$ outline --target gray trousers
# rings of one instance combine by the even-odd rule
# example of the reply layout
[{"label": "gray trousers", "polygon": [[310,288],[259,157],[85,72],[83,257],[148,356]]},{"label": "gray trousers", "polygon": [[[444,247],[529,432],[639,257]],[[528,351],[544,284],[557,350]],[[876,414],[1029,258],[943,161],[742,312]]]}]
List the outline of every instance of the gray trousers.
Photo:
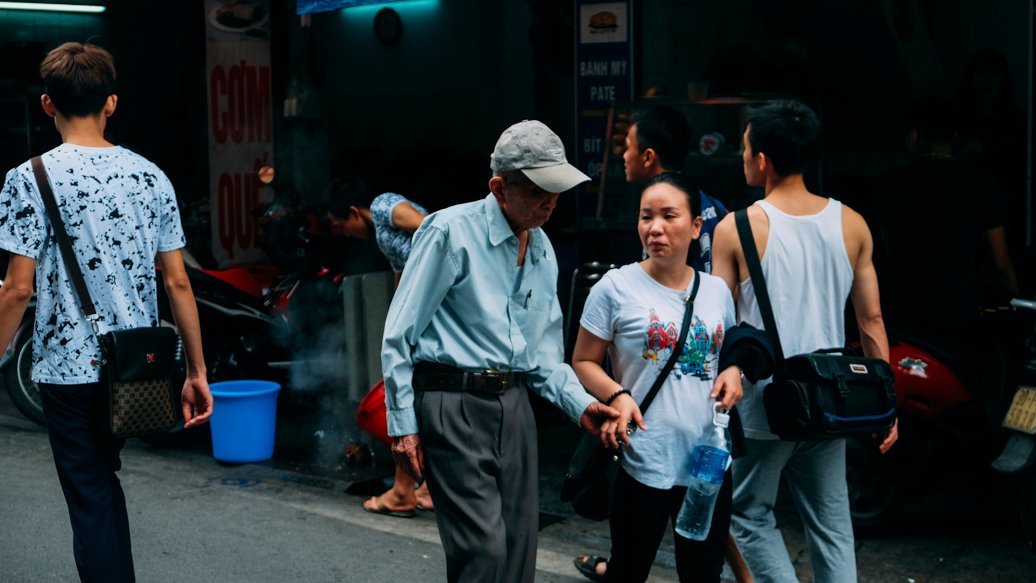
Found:
[{"label": "gray trousers", "polygon": [[734,482],[732,528],[736,541],[757,583],[798,583],[796,575],[774,515],[778,485],[783,475],[804,526],[816,583],[854,583],[857,579],[854,539],[849,506],[845,460],[845,440],[790,442],[792,441],[747,439],[748,455],[735,459],[732,466]]},{"label": "gray trousers", "polygon": [[534,581],[538,534],[538,481],[536,428],[526,388],[520,385],[498,395],[470,392],[426,391],[415,394],[415,404],[426,466],[425,473],[435,507],[436,520],[447,561],[447,578],[450,583],[524,583]]}]

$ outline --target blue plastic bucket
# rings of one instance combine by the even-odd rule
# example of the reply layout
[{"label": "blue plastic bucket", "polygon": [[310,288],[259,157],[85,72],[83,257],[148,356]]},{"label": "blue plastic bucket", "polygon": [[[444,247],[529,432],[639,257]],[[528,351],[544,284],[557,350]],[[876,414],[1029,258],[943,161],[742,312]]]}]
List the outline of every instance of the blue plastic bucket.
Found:
[{"label": "blue plastic bucket", "polygon": [[210,423],[214,457],[219,461],[237,463],[262,461],[271,458],[273,454],[275,430],[277,397],[281,387],[277,382],[257,380],[238,380],[213,383],[209,386],[214,399],[214,408]]}]

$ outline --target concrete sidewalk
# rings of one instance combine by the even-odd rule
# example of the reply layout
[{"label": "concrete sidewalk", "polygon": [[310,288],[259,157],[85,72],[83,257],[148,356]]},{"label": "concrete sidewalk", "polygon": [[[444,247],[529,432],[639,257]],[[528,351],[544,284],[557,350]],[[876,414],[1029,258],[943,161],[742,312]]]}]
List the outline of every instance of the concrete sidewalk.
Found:
[{"label": "concrete sidewalk", "polygon": [[[432,513],[420,513],[414,519],[394,519],[361,511],[359,497],[344,494],[346,482],[277,469],[271,464],[224,465],[197,451],[154,447],[131,439],[123,453],[123,469],[119,474],[127,495],[138,581],[153,583],[190,581],[228,583],[301,581],[314,582],[393,582],[409,580],[444,581],[446,567]],[[0,414],[0,459],[5,460],[0,485],[0,580],[21,583],[77,580],[71,549],[71,531],[44,430],[22,419]],[[537,563],[537,581],[571,583],[585,580],[572,568],[571,559],[593,536],[569,538],[573,526],[558,524],[543,529]],[[650,581],[676,581],[675,575],[662,568]]]},{"label": "concrete sidewalk", "polygon": [[[445,564],[432,513],[421,513],[409,520],[364,513],[360,506],[367,489],[378,490],[392,469],[386,450],[375,445],[374,465],[357,466],[344,464],[343,436],[319,413],[320,399],[308,404],[281,399],[275,458],[264,463],[230,466],[213,461],[205,428],[172,447],[156,447],[131,439],[123,455],[122,479],[127,494],[139,581],[147,583],[184,580],[229,582],[300,581],[398,582],[402,579],[445,580]],[[1036,571],[1036,560],[1021,537],[1011,483],[1007,480],[977,489],[964,487],[933,495],[921,505],[908,507],[903,519],[885,531],[856,537],[860,581],[865,583],[899,581],[906,583],[972,581],[1031,582]],[[44,431],[21,417],[4,394],[0,396],[0,554],[0,582],[75,581],[70,528]],[[572,565],[572,557],[586,552],[606,556],[610,547],[607,524],[577,518],[557,496],[568,459],[581,430],[548,414],[539,417],[541,534],[537,566],[537,582],[585,582]],[[777,508],[778,520],[801,581],[812,580],[807,548],[793,506],[782,496]],[[671,534],[663,541],[650,582],[675,581]]]}]

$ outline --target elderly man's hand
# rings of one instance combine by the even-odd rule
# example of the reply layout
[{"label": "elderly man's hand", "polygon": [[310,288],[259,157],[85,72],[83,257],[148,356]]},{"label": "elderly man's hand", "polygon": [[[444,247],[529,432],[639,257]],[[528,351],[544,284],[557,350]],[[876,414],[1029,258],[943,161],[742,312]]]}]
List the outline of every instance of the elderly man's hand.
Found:
[{"label": "elderly man's hand", "polygon": [[600,402],[595,401],[590,403],[581,416],[580,423],[582,427],[596,436],[600,436],[602,424],[609,420],[618,419],[620,415],[619,411]]},{"label": "elderly man's hand", "polygon": [[391,448],[396,464],[417,482],[424,482],[422,470],[424,466],[424,458],[420,438],[417,434],[411,434],[407,435],[394,437]]}]

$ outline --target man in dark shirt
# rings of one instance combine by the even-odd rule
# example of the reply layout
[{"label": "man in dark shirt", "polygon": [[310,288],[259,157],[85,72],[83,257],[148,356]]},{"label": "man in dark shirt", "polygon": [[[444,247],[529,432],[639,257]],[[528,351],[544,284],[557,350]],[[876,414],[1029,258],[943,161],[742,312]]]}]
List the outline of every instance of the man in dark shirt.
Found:
[{"label": "man in dark shirt", "polygon": [[909,129],[905,141],[914,158],[907,164],[890,172],[881,183],[879,195],[885,201],[882,215],[878,221],[879,240],[883,253],[879,264],[886,318],[894,328],[936,338],[969,330],[978,318],[982,304],[1018,293],[1017,279],[1007,249],[1004,225],[1006,221],[1004,207],[994,181],[976,165],[954,157],[952,147],[955,134],[952,104],[940,98],[926,98],[911,108]]}]

